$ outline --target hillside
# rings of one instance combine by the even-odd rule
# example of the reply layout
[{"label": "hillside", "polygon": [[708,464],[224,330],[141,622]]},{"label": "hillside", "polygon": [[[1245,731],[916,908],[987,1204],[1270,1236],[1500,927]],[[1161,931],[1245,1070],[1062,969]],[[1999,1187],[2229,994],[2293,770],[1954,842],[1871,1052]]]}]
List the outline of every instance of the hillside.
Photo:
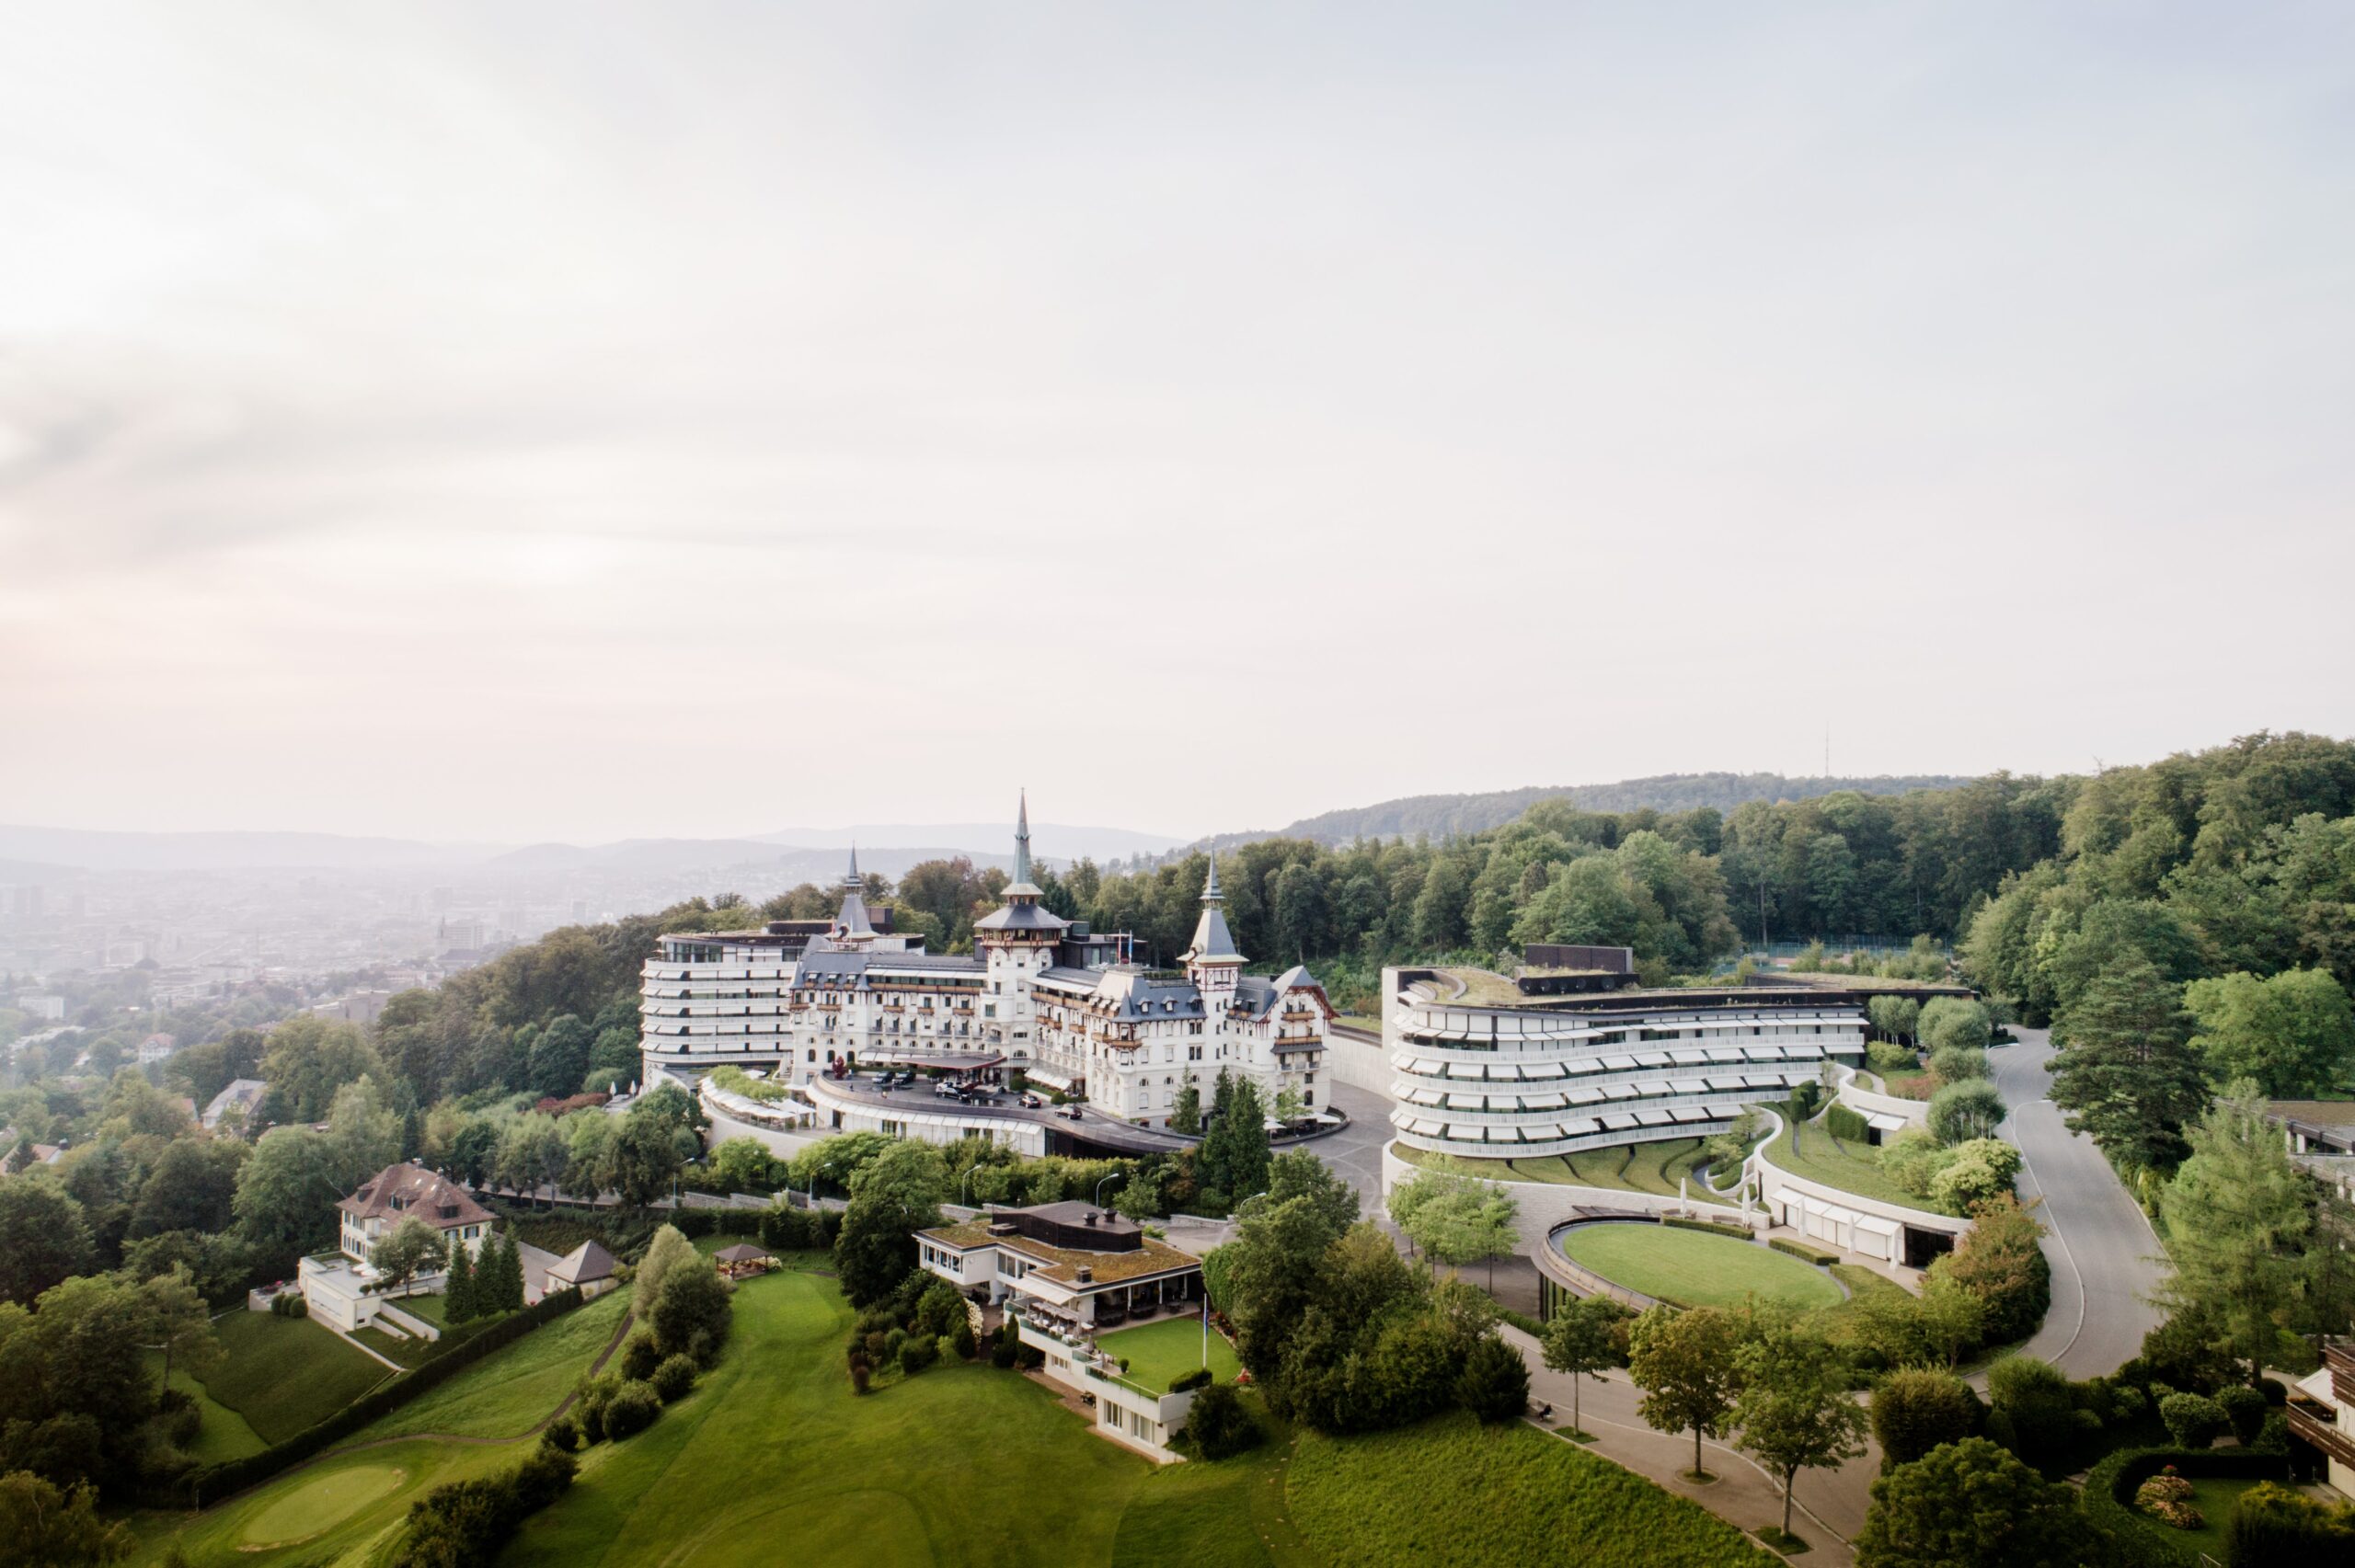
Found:
[{"label": "hillside", "polygon": [[1298,820],[1279,830],[1224,833],[1209,841],[1220,848],[1271,838],[1303,838],[1335,845],[1369,838],[1442,836],[1483,831],[1512,820],[1539,800],[1560,797],[1586,810],[1620,813],[1648,809],[1669,812],[1712,807],[1724,812],[1749,801],[1803,800],[1847,791],[1880,795],[1957,788],[1970,781],[1952,775],[1882,775],[1868,777],[1793,777],[1774,773],[1709,773],[1663,775],[1602,784],[1527,787],[1499,792],[1408,796],[1362,807],[1338,809]]}]

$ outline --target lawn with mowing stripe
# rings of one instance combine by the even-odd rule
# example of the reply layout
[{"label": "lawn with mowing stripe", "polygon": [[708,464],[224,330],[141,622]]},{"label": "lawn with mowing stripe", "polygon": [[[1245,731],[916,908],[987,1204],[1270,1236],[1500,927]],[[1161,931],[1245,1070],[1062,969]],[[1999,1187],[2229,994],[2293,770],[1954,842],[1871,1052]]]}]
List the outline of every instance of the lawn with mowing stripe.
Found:
[{"label": "lawn with mowing stripe", "polygon": [[[1205,1330],[1199,1316],[1167,1320],[1097,1336],[1097,1349],[1130,1362],[1124,1379],[1148,1393],[1158,1395],[1169,1391],[1171,1380],[1205,1366]],[[1241,1368],[1231,1345],[1214,1328],[1207,1333],[1207,1363],[1216,1381],[1231,1381]]]},{"label": "lawn with mowing stripe", "polygon": [[1928,1212],[1953,1212],[1925,1197],[1912,1195],[1890,1179],[1883,1170],[1878,1150],[1867,1145],[1850,1143],[1834,1138],[1818,1122],[1801,1127],[1788,1127],[1767,1147],[1766,1162],[1793,1174],[1862,1196]]},{"label": "lawn with mowing stripe", "polygon": [[1565,1256],[1617,1285],[1683,1306],[1733,1306],[1751,1295],[1802,1310],[1836,1305],[1842,1299],[1840,1288],[1817,1267],[1752,1242],[1664,1225],[1626,1223],[1581,1226],[1563,1233],[1560,1244]]},{"label": "lawn with mowing stripe", "polygon": [[1487,1568],[1506,1564],[1574,1563],[1582,1568],[1767,1568],[1779,1561],[1748,1542],[1737,1528],[1617,1465],[1518,1421],[1488,1427],[1460,1413],[1393,1432],[1339,1438],[1304,1435],[1292,1465],[1288,1489],[1292,1521],[1314,1546],[1336,1563],[1407,1563]]},{"label": "lawn with mowing stripe", "polygon": [[[181,1367],[174,1367],[168,1379],[169,1386],[191,1397],[200,1413],[200,1428],[186,1450],[201,1464],[215,1464],[258,1453],[268,1446],[239,1413],[214,1401],[201,1385]],[[161,1373],[162,1356],[148,1350],[142,1356],[152,1372]]]},{"label": "lawn with mowing stripe", "polygon": [[426,1433],[489,1438],[519,1436],[547,1417],[575,1387],[609,1342],[626,1314],[630,1291],[625,1287],[531,1331],[512,1345],[492,1353],[369,1427],[354,1440]]},{"label": "lawn with mowing stripe", "polygon": [[225,1356],[222,1365],[204,1378],[205,1391],[218,1403],[236,1412],[266,1444],[281,1442],[330,1415],[393,1374],[388,1368],[326,1328],[310,1321],[247,1311],[229,1313],[215,1321],[213,1328]]}]

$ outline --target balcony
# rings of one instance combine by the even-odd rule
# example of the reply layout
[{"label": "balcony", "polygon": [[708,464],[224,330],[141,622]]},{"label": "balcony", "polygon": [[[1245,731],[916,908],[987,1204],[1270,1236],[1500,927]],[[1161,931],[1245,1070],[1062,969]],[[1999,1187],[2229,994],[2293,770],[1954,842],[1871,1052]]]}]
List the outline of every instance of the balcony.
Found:
[{"label": "balcony", "polygon": [[2291,1393],[2286,1408],[2289,1430],[2293,1436],[2301,1437],[2339,1465],[2355,1468],[2355,1437],[2336,1425],[2336,1411],[2320,1400],[2295,1391]]}]

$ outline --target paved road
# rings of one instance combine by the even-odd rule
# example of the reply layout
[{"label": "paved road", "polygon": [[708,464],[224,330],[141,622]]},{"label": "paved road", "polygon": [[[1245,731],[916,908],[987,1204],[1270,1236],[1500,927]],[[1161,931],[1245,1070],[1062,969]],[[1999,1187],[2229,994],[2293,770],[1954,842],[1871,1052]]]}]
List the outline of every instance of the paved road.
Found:
[{"label": "paved road", "polygon": [[2051,1048],[2047,1030],[2018,1029],[2019,1043],[1990,1051],[1991,1070],[2012,1113],[2002,1132],[2023,1151],[2020,1196],[2043,1199],[2039,1214],[2049,1230],[2042,1244],[2052,1267],[2052,1310],[2024,1352],[2052,1361],[2075,1379],[2107,1374],[2138,1353],[2142,1338],[2165,1315],[2148,1301],[2161,1280],[2160,1243],[2150,1224],[2090,1139],[2069,1132],[2062,1112],[2049,1101]]},{"label": "paved road", "polygon": [[1384,1096],[1346,1084],[1335,1083],[1330,1086],[1330,1104],[1351,1119],[1341,1130],[1304,1144],[1353,1186],[1360,1196],[1362,1211],[1371,1218],[1382,1211],[1381,1150],[1395,1134],[1388,1118],[1389,1102]]}]

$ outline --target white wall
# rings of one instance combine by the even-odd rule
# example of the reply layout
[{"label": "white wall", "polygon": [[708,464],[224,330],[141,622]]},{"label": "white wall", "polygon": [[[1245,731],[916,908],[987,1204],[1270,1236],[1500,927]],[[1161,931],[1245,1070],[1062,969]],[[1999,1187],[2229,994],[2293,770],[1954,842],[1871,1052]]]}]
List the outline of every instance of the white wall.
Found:
[{"label": "white wall", "polygon": [[[1741,1219],[1740,1206],[1696,1198],[1683,1206],[1675,1197],[1586,1186],[1501,1180],[1517,1203],[1516,1230],[1524,1251],[1543,1248],[1553,1227],[1574,1217],[1574,1210],[1596,1208],[1652,1213],[1688,1212],[1695,1218]],[[1382,1158],[1384,1194],[1415,1174],[1417,1168],[1397,1157],[1394,1145],[1384,1145]],[[1753,1229],[1767,1223],[1763,1208],[1753,1210]]]},{"label": "white wall", "polygon": [[1381,1043],[1373,1039],[1328,1028],[1325,1042],[1326,1068],[1330,1076],[1342,1083],[1381,1095],[1386,1104],[1390,1100],[1390,1087],[1396,1075]]}]

